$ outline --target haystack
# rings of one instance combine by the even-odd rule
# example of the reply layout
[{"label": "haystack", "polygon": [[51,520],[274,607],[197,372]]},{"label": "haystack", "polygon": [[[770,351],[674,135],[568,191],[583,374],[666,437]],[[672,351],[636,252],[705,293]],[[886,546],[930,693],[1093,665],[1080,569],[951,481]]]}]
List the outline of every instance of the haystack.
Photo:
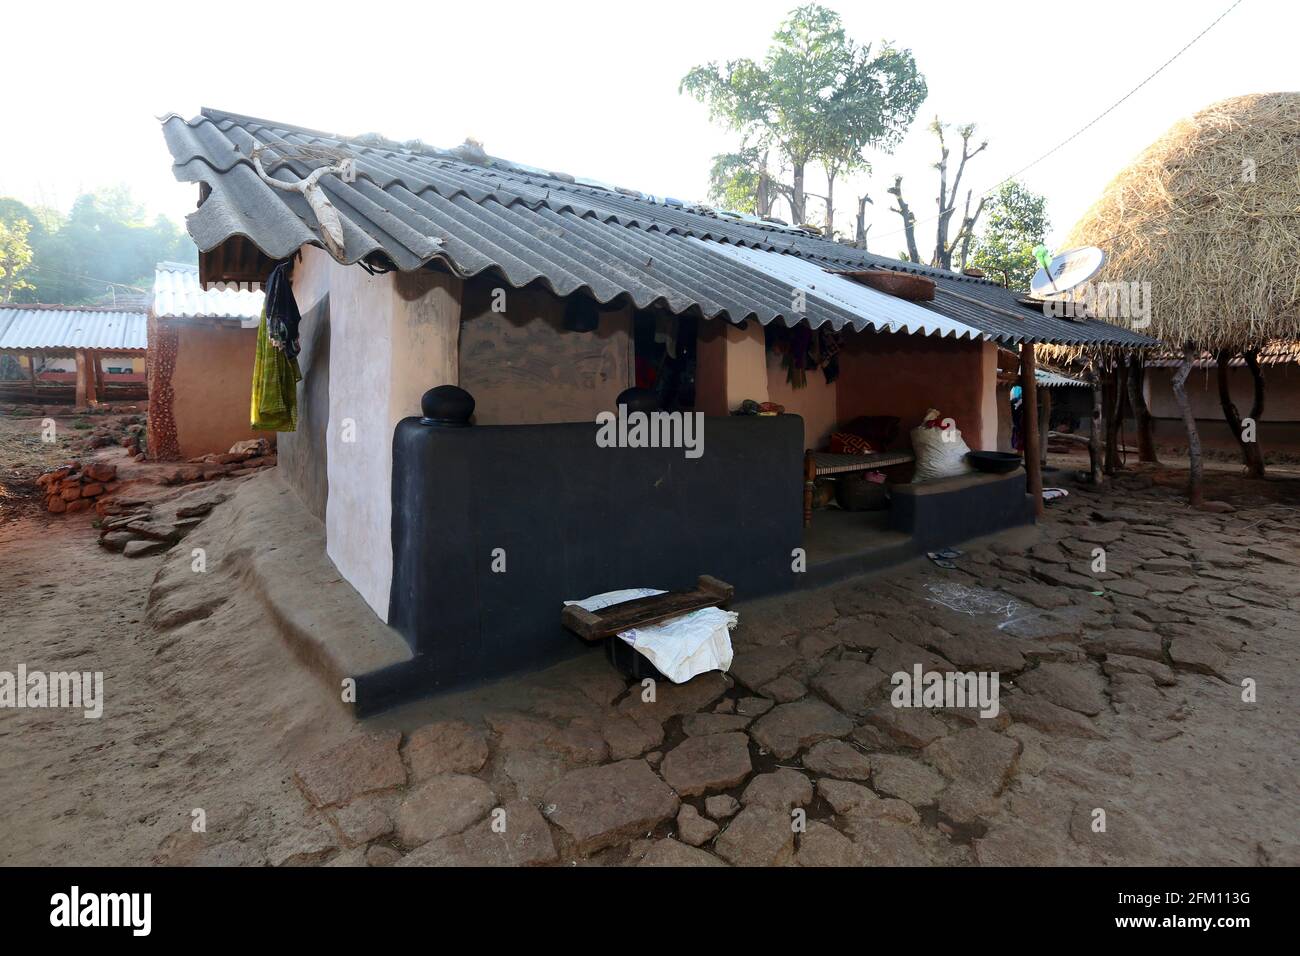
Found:
[{"label": "haystack", "polygon": [[[1069,235],[1067,246],[1097,245],[1107,252],[1107,263],[1095,282],[1150,283],[1150,327],[1143,329],[1187,356],[1175,379],[1175,392],[1189,430],[1189,446],[1193,451],[1193,499],[1199,502],[1199,436],[1182,387],[1194,358],[1204,350],[1215,354],[1224,368],[1240,352],[1255,373],[1254,353],[1271,341],[1300,339],[1300,92],[1282,92],[1235,97],[1218,103],[1176,124],[1114,179]],[[1224,413],[1240,444],[1251,474],[1263,474],[1263,459],[1257,445],[1243,440],[1242,418],[1224,389]],[[1253,415],[1262,413],[1263,377],[1257,373]]]}]

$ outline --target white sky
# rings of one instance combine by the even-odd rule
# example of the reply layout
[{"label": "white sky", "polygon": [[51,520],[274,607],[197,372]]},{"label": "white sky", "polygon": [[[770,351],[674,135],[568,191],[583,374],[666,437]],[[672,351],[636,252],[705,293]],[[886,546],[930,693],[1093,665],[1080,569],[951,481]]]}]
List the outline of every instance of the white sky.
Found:
[{"label": "white sky", "polygon": [[[450,147],[473,135],[494,155],[686,200],[705,198],[710,157],[732,147],[735,136],[709,123],[706,108],[676,91],[679,80],[694,64],[743,56],[760,58],[776,25],[797,0],[660,0],[645,4],[540,2],[408,3],[100,3],[7,4],[3,14],[8,85],[0,128],[0,194],[66,209],[78,192],[124,182],[151,208],[179,219],[194,208],[198,187],[175,183],[156,117],[171,111],[190,117],[207,105],[346,134],[371,132]],[[872,156],[874,177],[837,183],[837,227],[852,230],[854,192],[865,186],[873,198],[871,249],[891,256],[904,247],[884,189],[901,171],[907,199],[922,220],[934,213],[936,151],[926,125],[937,112],[947,122],[975,121],[991,146],[968,167],[966,182],[979,193],[1045,152],[1114,102],[1227,8],[1232,0],[1092,0],[1083,4],[938,0],[904,3],[824,1],[841,12],[850,35],[860,42],[888,39],[913,51],[931,92],[906,140],[894,156]],[[1025,174],[1024,182],[1046,196],[1057,242],[1118,170],[1180,117],[1227,96],[1296,88],[1300,7],[1296,0],[1247,0],[1163,73],[1082,138]],[[922,254],[933,245],[932,227],[918,227]],[[821,173],[813,173],[808,189],[823,192]]]}]

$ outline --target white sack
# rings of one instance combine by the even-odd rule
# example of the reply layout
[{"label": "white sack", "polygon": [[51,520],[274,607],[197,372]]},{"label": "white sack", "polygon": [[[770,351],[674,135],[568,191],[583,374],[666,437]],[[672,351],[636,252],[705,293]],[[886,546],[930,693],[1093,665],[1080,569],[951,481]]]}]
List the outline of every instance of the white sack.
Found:
[{"label": "white sack", "polygon": [[915,458],[913,483],[968,474],[974,470],[965,456],[970,450],[955,425],[947,429],[928,428],[923,425],[911,430],[910,435]]},{"label": "white sack", "polygon": [[[665,676],[675,683],[682,683],[701,673],[715,670],[726,671],[732,662],[733,652],[728,632],[738,624],[738,614],[715,607],[708,607],[646,627],[621,632],[617,636],[643,655]],[[589,611],[596,611],[611,605],[666,592],[658,589],[632,588],[602,593],[579,601],[565,601],[566,605],[575,604]]]}]

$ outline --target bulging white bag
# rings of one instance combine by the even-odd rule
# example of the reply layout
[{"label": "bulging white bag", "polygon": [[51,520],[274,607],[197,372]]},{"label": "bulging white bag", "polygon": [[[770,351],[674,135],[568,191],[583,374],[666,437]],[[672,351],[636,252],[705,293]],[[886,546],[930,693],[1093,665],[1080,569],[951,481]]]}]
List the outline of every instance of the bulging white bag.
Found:
[{"label": "bulging white bag", "polygon": [[931,408],[927,413],[922,425],[912,429],[910,434],[915,460],[913,483],[968,474],[974,470],[965,456],[970,451],[954,421],[950,422],[947,428],[929,427],[924,423],[940,420],[940,412]]},{"label": "bulging white bag", "polygon": [[[734,657],[728,631],[738,624],[738,614],[715,607],[708,607],[645,627],[621,632],[617,636],[643,655],[666,677],[674,683],[683,683],[701,673],[716,670],[727,671]],[[579,601],[565,601],[566,605],[576,605],[588,611],[596,611],[611,605],[666,592],[660,589],[632,588],[602,593]]]}]

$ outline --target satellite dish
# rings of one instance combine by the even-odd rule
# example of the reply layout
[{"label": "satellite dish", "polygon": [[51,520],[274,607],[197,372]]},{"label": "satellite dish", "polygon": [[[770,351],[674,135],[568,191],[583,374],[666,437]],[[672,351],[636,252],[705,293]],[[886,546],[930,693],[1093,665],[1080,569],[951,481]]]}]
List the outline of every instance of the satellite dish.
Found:
[{"label": "satellite dish", "polygon": [[1041,300],[1068,298],[1068,292],[1092,279],[1102,268],[1106,260],[1105,253],[1097,247],[1090,246],[1065,251],[1052,258],[1045,268],[1040,267],[1031,279],[1030,297]]}]

